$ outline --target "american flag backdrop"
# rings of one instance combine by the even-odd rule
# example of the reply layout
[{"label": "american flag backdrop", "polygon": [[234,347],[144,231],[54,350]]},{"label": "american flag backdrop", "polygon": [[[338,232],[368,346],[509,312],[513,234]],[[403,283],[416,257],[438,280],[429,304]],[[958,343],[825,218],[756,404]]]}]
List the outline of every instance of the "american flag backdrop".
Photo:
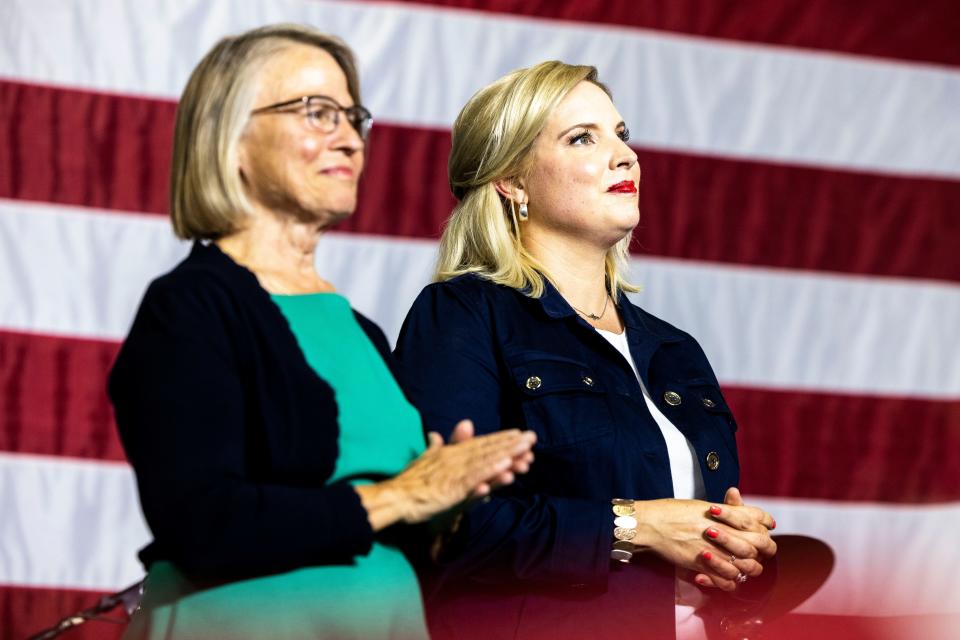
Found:
[{"label": "american flag backdrop", "polygon": [[[597,65],[628,125],[644,171],[631,277],[645,288],[634,301],[696,336],[710,357],[738,419],[743,491],[777,516],[778,532],[807,534],[827,542],[836,554],[836,567],[822,589],[796,611],[811,617],[888,618],[891,626],[960,617],[960,83],[960,4],[956,0],[604,1],[439,0],[412,3],[291,0],[5,0],[0,5],[0,637],[21,638],[143,576],[134,553],[149,539],[105,393],[105,377],[148,282],[184,257],[189,246],[174,239],[165,212],[175,101],[199,58],[222,36],[271,22],[302,22],[343,37],[358,52],[364,98],[376,119],[358,213],[321,241],[319,270],[394,339],[408,307],[431,275],[439,231],[454,202],[445,183],[450,128],[459,109],[476,90],[512,69],[550,59]],[[77,637],[112,637],[118,628],[92,622]]]}]

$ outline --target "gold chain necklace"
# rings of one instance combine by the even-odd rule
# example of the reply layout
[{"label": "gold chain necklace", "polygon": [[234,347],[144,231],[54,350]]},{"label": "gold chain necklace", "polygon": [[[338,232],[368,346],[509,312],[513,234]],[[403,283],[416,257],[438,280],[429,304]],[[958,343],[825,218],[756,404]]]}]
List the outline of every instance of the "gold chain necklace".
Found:
[{"label": "gold chain necklace", "polygon": [[607,309],[610,298],[609,293],[605,299],[604,305],[602,310],[599,315],[594,314],[585,312],[577,308],[571,304],[570,306],[581,315],[594,321],[598,321],[604,316]]}]

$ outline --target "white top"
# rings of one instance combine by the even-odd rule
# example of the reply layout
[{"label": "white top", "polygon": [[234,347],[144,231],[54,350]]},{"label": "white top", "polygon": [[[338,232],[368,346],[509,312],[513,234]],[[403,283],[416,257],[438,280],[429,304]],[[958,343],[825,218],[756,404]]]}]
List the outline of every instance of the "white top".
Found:
[{"label": "white top", "polygon": [[[665,415],[657,407],[643,382],[630,352],[626,332],[617,333],[596,329],[598,333],[620,352],[634,372],[642,391],[644,399],[649,410],[660,430],[666,443],[675,499],[704,499],[706,494],[701,473],[694,448],[689,441]],[[706,595],[690,582],[678,578],[676,585],[676,603],[675,612],[677,640],[705,640],[707,636],[702,618],[697,614],[697,610],[706,604]]]},{"label": "white top", "polygon": [[603,337],[622,354],[634,372],[640,385],[646,405],[660,430],[666,443],[675,499],[704,499],[706,494],[700,469],[693,446],[677,428],[657,407],[639,375],[636,365],[629,350],[626,333],[615,333],[598,329],[598,333]]}]

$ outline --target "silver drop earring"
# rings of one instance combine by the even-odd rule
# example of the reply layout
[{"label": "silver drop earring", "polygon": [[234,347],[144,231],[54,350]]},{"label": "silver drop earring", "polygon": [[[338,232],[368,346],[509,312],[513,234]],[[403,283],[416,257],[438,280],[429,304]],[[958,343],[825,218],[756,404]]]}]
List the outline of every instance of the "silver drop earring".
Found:
[{"label": "silver drop earring", "polygon": [[522,202],[519,206],[518,216],[521,221],[527,220],[529,216],[527,204]]}]

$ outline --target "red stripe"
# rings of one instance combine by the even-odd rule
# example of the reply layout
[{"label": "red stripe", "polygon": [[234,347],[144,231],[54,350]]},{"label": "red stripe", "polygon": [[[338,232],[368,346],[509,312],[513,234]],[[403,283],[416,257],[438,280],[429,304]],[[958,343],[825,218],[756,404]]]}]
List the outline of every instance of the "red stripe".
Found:
[{"label": "red stripe", "polygon": [[7,143],[0,148],[0,197],[15,198],[104,208],[146,212],[166,212],[168,179],[175,108],[174,102],[120,96],[0,81],[0,128]]},{"label": "red stripe", "polygon": [[750,494],[831,500],[886,501],[913,503],[952,501],[960,499],[960,401],[934,401],[911,398],[880,397],[726,387],[724,392],[741,427],[738,433],[743,489]]},{"label": "red stripe", "polygon": [[[738,436],[745,491],[751,494],[788,497],[911,503],[960,500],[960,402],[739,388],[725,390],[740,425]],[[105,392],[105,379],[118,347],[115,343],[0,332],[0,378],[5,414],[0,439],[0,450],[15,452],[112,460],[124,460]]]},{"label": "red stripe", "polygon": [[957,37],[960,32],[960,5],[954,0],[926,0],[919,5],[901,0],[872,0],[867,3],[830,0],[782,0],[775,2],[760,0],[621,0],[562,2],[551,0],[417,0],[422,4],[542,18],[659,30],[706,37],[847,53],[859,55],[960,66],[960,48]]},{"label": "red stripe", "polygon": [[[960,210],[960,181],[890,176],[641,150],[644,177],[641,193],[642,222],[634,236],[641,254],[762,266],[960,281],[960,262],[954,258],[960,235],[955,213]],[[129,211],[160,213],[165,211],[174,103],[0,81],[0,123],[11,142],[0,150],[0,197]],[[358,212],[338,230],[393,236],[436,238],[454,203],[446,185],[446,161],[450,146],[449,132],[386,125],[375,127]]]},{"label": "red stripe", "polygon": [[[25,638],[54,626],[62,619],[69,615],[96,605],[103,593],[99,592],[53,588],[35,588],[19,586],[0,586],[0,638]],[[60,636],[66,640],[108,640],[119,639],[126,625],[99,621],[90,621]],[[122,619],[125,615],[118,609],[108,615],[112,618]]]},{"label": "red stripe", "polygon": [[112,409],[106,394],[106,376],[118,350],[117,343],[7,332],[0,332],[0,404],[3,408],[0,418],[0,450],[25,453],[66,456],[108,460],[125,460],[114,424]]}]

